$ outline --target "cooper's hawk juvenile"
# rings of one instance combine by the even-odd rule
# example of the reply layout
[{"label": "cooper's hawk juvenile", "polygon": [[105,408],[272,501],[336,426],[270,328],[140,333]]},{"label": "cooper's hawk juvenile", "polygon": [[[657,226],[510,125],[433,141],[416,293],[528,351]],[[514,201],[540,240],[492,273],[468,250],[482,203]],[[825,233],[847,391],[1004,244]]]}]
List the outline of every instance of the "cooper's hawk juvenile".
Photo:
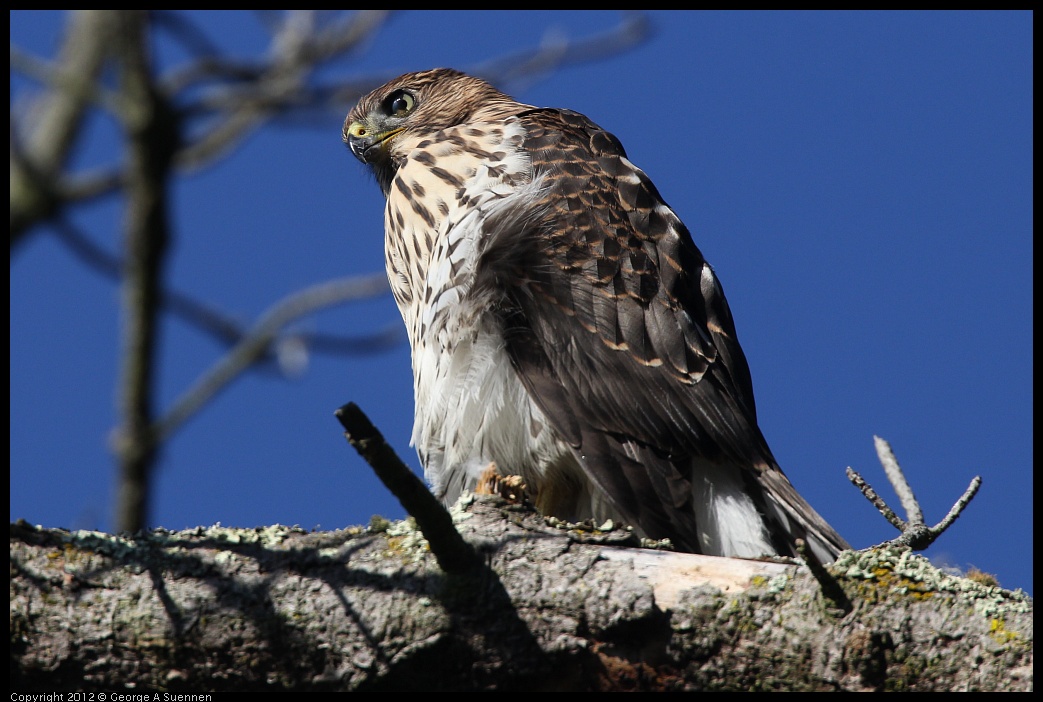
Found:
[{"label": "cooper's hawk juvenile", "polygon": [[777,464],[758,427],[750,375],[721,286],[686,229],[643,171],[630,163],[619,141],[580,113],[521,104],[480,80],[446,68],[402,75],[365,96],[346,118],[343,136],[355,156],[371,167],[385,196],[386,268],[411,341],[416,411],[412,439],[433,489],[448,504],[469,488],[492,461],[504,472],[523,475],[541,512],[571,520],[611,518],[634,525],[645,537],[670,538],[680,550],[722,555],[794,554],[794,539],[805,538],[821,560],[832,560],[847,544],[796,492]]}]

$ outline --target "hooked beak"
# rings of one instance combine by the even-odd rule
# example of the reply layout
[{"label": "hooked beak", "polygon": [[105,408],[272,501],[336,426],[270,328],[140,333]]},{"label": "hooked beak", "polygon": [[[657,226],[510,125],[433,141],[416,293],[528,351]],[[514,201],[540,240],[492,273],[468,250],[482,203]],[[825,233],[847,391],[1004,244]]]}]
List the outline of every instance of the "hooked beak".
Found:
[{"label": "hooked beak", "polygon": [[399,128],[383,132],[373,128],[369,124],[357,121],[351,123],[345,130],[345,139],[351,151],[357,159],[366,164],[370,164],[382,157],[386,150],[384,146],[396,135],[405,129]]}]

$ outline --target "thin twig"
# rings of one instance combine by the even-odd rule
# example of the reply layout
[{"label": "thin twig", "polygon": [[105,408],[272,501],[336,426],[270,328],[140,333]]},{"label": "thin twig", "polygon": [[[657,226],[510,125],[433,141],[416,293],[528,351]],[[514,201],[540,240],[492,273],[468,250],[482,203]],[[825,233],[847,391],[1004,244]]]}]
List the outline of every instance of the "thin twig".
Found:
[{"label": "thin twig", "polygon": [[360,408],[353,403],[348,403],[334,412],[345,431],[346,438],[373,469],[380,479],[415,520],[443,571],[458,575],[474,573],[482,564],[475,551],[455,528],[451,516],[425,485],[398,457]]},{"label": "thin twig", "polygon": [[878,456],[891,483],[900,498],[908,516],[908,520],[903,520],[896,515],[886,503],[858,473],[848,466],[846,473],[849,479],[891,524],[901,532],[900,536],[872,548],[891,546],[908,547],[915,551],[926,550],[955,521],[972,499],[981,485],[980,475],[975,477],[968,488],[942,521],[933,527],[929,527],[924,523],[921,508],[906,480],[891,447],[884,439],[873,436]]},{"label": "thin twig", "polygon": [[962,496],[954,505],[942,521],[937,525],[936,529],[943,531],[949,527],[959,516],[973,498],[981,486],[982,481],[980,476],[975,476]]},{"label": "thin twig", "polygon": [[532,79],[566,65],[575,65],[598,60],[627,51],[647,40],[652,35],[652,26],[648,16],[641,12],[624,11],[619,23],[607,31],[577,40],[570,40],[559,33],[547,32],[541,45],[487,61],[471,68],[468,72],[482,77],[497,85],[516,84],[523,79]]},{"label": "thin twig", "polygon": [[907,516],[908,522],[912,524],[924,524],[924,517],[918,502],[902,471],[889,443],[878,436],[874,436],[874,443],[877,454],[890,483],[893,487]]},{"label": "thin twig", "polygon": [[858,487],[867,500],[894,526],[900,531],[904,531],[906,527],[906,522],[893,512],[886,503],[862,477],[862,476],[850,467],[846,468],[846,474],[849,480]]}]

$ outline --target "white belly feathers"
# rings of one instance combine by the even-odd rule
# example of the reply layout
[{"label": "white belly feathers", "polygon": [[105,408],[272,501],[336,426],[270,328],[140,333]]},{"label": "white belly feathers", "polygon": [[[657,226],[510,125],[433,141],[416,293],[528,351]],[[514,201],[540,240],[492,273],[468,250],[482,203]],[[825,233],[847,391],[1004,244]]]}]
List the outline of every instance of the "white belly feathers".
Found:
[{"label": "white belly feathers", "polygon": [[473,488],[478,476],[493,461],[505,472],[519,474],[532,482],[548,464],[580,476],[582,472],[568,448],[555,438],[516,375],[504,348],[503,334],[491,309],[490,292],[474,288],[481,255],[500,237],[508,236],[533,215],[533,202],[540,196],[539,182],[533,180],[530,161],[520,147],[523,131],[516,121],[484,130],[481,125],[469,125],[466,141],[457,137],[458,127],[418,143],[397,174],[388,199],[385,221],[389,230],[386,267],[411,340],[416,410],[412,440],[436,495],[450,504],[463,490]]}]

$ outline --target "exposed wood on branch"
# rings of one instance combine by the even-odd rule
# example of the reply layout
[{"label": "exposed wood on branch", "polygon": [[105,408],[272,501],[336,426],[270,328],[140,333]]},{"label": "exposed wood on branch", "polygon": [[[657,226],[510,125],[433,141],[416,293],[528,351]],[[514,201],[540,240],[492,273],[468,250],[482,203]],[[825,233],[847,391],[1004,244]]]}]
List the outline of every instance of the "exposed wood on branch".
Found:
[{"label": "exposed wood on branch", "polygon": [[250,530],[214,528],[175,533],[159,531],[128,538],[90,532],[72,533],[12,525],[11,631],[14,690],[160,690],[179,691],[289,689],[603,689],[1028,690],[1032,684],[1032,609],[1029,597],[941,573],[908,551],[845,552],[831,569],[856,607],[842,618],[824,604],[816,581],[800,566],[606,546],[616,535],[556,529],[531,511],[490,496],[459,505],[453,515],[459,530],[490,567],[482,580],[447,578],[412,521],[316,533],[281,526]]}]

